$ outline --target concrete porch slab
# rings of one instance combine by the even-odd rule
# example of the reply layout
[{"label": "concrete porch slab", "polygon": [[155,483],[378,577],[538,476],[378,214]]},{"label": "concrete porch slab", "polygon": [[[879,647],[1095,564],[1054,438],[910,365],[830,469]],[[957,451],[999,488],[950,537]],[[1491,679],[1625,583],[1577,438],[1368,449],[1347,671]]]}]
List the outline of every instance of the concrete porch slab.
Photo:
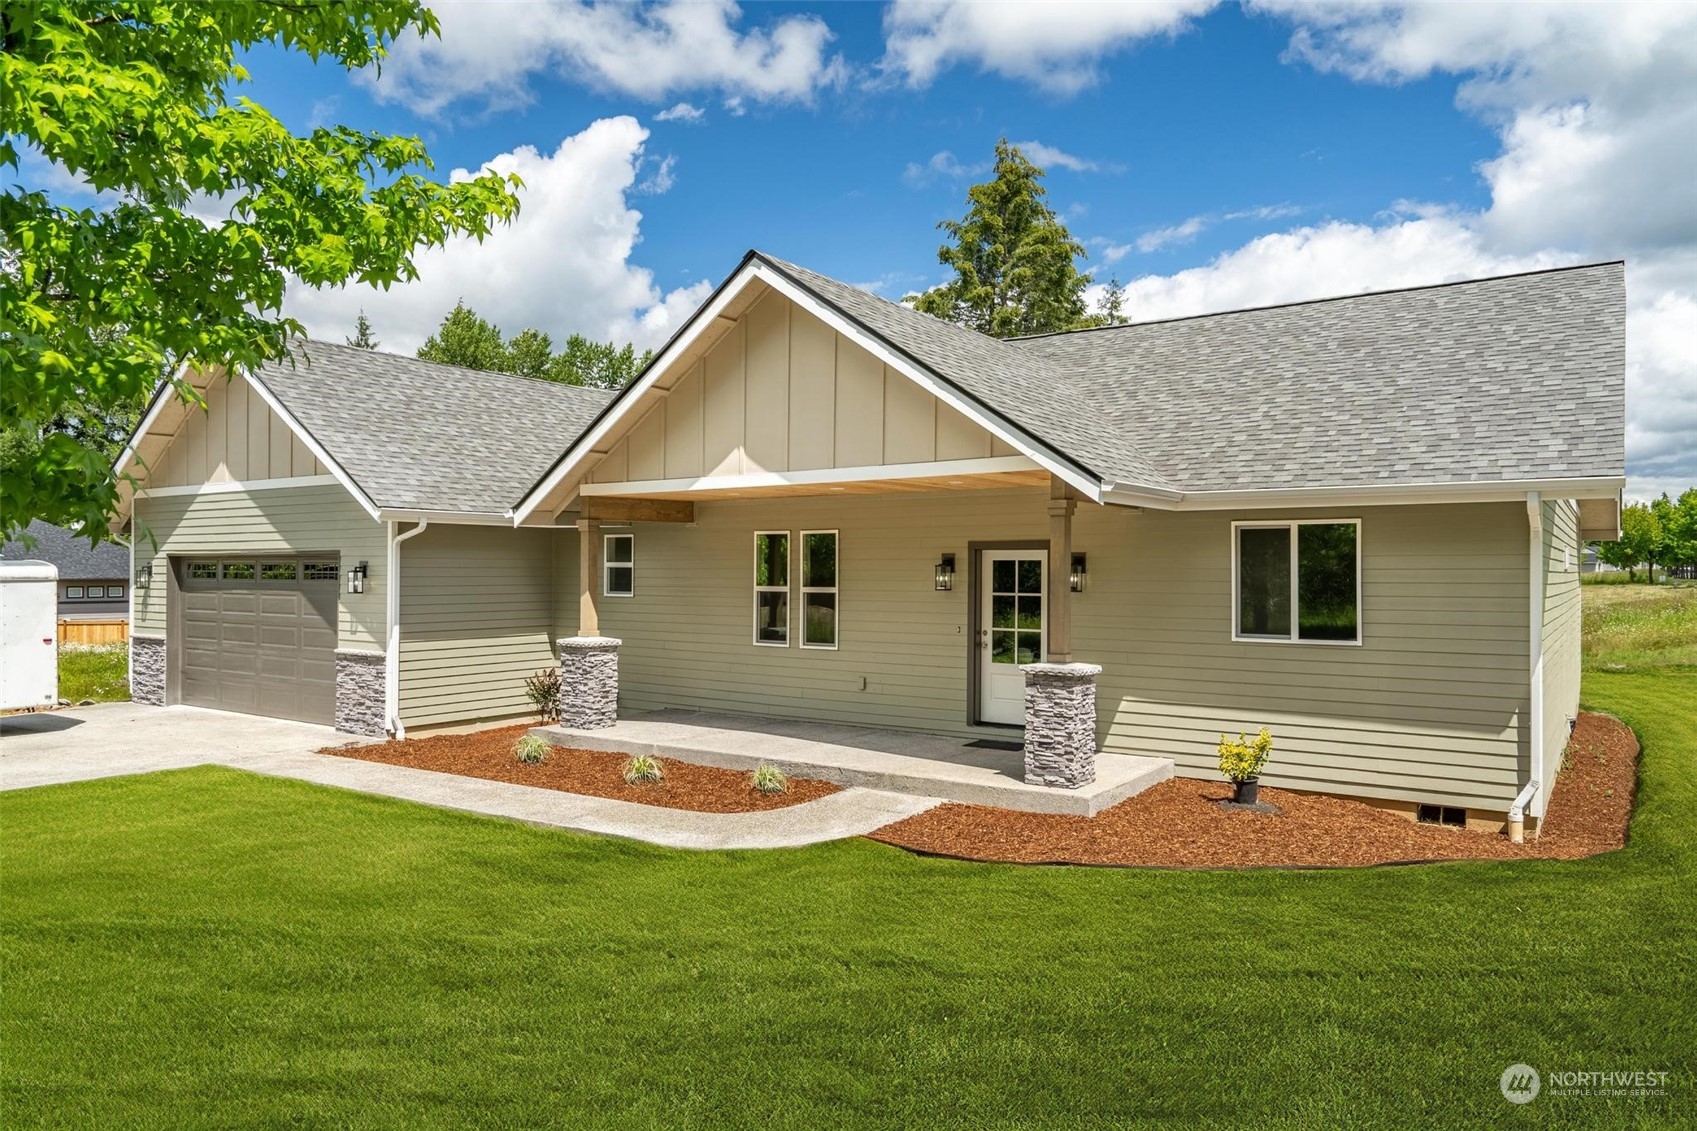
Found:
[{"label": "concrete porch slab", "polygon": [[1096,781],[1075,790],[1025,784],[1022,752],[970,746],[959,738],[805,721],[667,709],[621,717],[613,727],[588,731],[551,725],[531,731],[558,746],[626,754],[644,754],[733,770],[750,770],[763,763],[772,763],[792,776],[819,779],[840,785],[1039,813],[1092,816],[1174,775],[1171,760],[1113,754],[1098,754]]}]

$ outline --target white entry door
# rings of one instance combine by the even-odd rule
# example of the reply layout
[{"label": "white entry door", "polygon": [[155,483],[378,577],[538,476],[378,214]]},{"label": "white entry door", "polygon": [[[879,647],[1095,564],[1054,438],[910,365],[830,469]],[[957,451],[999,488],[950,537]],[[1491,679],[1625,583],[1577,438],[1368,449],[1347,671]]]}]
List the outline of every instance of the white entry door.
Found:
[{"label": "white entry door", "polygon": [[1046,550],[981,550],[979,581],[980,596],[978,653],[979,673],[979,721],[1019,725],[1024,724],[1024,679],[1019,665],[1042,661],[1046,653],[1046,639],[1044,586],[1047,561]]}]

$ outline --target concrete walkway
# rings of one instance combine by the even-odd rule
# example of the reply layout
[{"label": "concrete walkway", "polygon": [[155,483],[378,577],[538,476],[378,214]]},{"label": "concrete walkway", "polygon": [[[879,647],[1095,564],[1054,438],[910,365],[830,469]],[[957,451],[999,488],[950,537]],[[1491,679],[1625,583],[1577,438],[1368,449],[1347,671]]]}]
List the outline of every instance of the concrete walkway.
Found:
[{"label": "concrete walkway", "polygon": [[698,813],[314,753],[320,748],[353,741],[327,727],[186,707],[156,708],[125,703],[0,718],[0,791],[211,764],[486,815],[688,849],[742,849],[791,847],[862,835],[936,806],[940,800],[852,788],[812,802],[758,813],[735,814]]}]

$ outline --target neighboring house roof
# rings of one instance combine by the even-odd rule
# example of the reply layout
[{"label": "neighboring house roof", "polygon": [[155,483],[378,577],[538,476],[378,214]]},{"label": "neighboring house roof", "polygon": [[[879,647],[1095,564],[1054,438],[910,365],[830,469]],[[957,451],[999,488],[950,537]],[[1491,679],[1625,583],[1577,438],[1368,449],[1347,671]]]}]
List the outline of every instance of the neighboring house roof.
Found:
[{"label": "neighboring house roof", "polygon": [[1000,342],[778,259],[751,253],[890,345],[1061,453],[1119,487],[1184,492],[1459,483],[1621,476],[1624,472],[1624,264],[1615,262]]},{"label": "neighboring house roof", "polygon": [[126,579],[129,574],[129,546],[108,541],[95,545],[73,531],[35,519],[26,527],[26,533],[35,539],[34,547],[27,546],[20,540],[9,541],[0,546],[0,560],[45,560],[56,567],[61,581]]},{"label": "neighboring house roof", "polygon": [[612,398],[612,392],[465,368],[309,339],[297,348],[297,363],[273,362],[253,375],[381,510],[503,515]]}]

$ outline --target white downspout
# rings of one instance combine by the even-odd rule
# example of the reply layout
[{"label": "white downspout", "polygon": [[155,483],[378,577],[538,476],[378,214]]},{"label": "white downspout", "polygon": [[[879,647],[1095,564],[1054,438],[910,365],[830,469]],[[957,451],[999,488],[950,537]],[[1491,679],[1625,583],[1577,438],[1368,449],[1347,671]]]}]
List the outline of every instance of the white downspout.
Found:
[{"label": "white downspout", "polygon": [[398,523],[392,520],[388,522],[386,585],[387,625],[387,641],[385,665],[385,712],[388,729],[395,739],[405,739],[405,732],[399,713],[400,659],[401,626],[400,622],[401,592],[401,564],[400,544],[424,531],[429,526],[429,519],[421,517],[416,525],[404,534],[397,534]]},{"label": "white downspout", "polygon": [[[1545,757],[1544,714],[1544,579],[1545,569],[1541,499],[1539,491],[1527,493],[1527,508],[1529,524],[1530,610],[1529,723],[1530,781],[1515,802],[1522,808],[1527,800],[1531,802],[1534,818],[1541,819],[1547,797],[1539,792],[1544,777]],[[1511,809],[1511,840],[1514,832],[1513,813]]]}]

